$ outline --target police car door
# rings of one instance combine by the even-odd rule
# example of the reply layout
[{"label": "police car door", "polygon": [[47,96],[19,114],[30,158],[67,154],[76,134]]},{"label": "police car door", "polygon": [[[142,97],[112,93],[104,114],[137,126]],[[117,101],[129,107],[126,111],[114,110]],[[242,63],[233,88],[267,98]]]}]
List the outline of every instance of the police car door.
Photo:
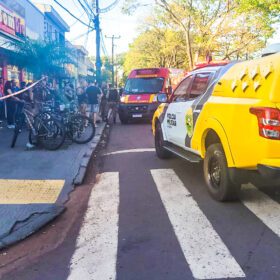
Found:
[{"label": "police car door", "polygon": [[181,119],[183,111],[182,112],[182,107],[184,107],[184,102],[186,101],[193,77],[192,75],[185,78],[176,89],[174,92],[173,99],[171,103],[169,105],[163,122],[165,135],[166,140],[170,142],[178,145],[180,137],[182,126],[181,122],[178,122],[179,119]]},{"label": "police car door", "polygon": [[185,100],[181,105],[180,109],[181,113],[178,115],[177,120],[178,133],[177,138],[177,145],[183,148],[191,148],[191,141],[194,131],[196,121],[198,117],[196,113],[197,109],[201,107],[201,100],[203,100],[203,96],[207,89],[209,84],[213,76],[213,72],[202,72],[194,75],[190,88],[188,91],[188,95]]}]

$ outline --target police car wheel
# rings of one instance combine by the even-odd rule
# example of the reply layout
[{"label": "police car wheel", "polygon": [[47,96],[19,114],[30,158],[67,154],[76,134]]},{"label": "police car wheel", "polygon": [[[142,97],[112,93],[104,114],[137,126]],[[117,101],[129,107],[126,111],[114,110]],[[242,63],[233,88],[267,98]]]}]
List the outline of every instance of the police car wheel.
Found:
[{"label": "police car wheel", "polygon": [[213,144],[207,149],[206,156],[204,162],[204,175],[210,195],[217,201],[233,201],[238,199],[238,196],[241,186],[231,181],[229,174],[229,170],[227,164],[226,156],[225,156],[223,148],[221,144]]},{"label": "police car wheel", "polygon": [[159,122],[156,123],[155,140],[155,147],[157,156],[161,159],[166,159],[171,157],[172,155],[168,150],[164,149],[163,145],[163,141],[164,142],[162,133],[161,126]]}]

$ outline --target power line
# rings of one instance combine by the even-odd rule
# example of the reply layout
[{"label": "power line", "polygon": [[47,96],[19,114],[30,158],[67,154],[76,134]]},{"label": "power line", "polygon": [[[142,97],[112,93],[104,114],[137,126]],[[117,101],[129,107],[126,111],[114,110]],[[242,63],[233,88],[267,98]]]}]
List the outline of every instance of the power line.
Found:
[{"label": "power line", "polygon": [[88,27],[90,27],[89,25],[81,20],[72,13],[65,7],[56,0],[53,1],[58,5],[70,15],[82,24]]},{"label": "power line", "polygon": [[83,0],[84,3],[91,13],[94,15],[93,5],[94,6],[93,4],[92,7],[90,5],[88,1],[87,0]]},{"label": "power line", "polygon": [[90,30],[90,28],[88,28],[86,35],[85,41],[84,45],[86,49],[87,48],[89,33],[94,29]]},{"label": "power line", "polygon": [[77,0],[81,6],[82,8],[86,13],[89,19],[92,20],[92,14],[91,10],[90,10],[86,7],[84,5],[81,0]]},{"label": "power line", "polygon": [[79,11],[79,12],[83,12],[84,11],[79,9],[82,7],[79,7],[81,6],[76,3],[76,0],[71,0],[71,1]]},{"label": "power line", "polygon": [[94,29],[92,26],[90,30],[89,28],[89,31],[85,32],[86,33],[81,34],[78,36],[70,40],[70,42],[73,42],[85,36],[90,32],[94,30]]},{"label": "power line", "polygon": [[115,0],[114,2],[105,8],[100,9],[100,13],[106,13],[113,9],[117,6],[120,1],[121,0]]},{"label": "power line", "polygon": [[120,38],[122,37],[118,36],[112,35],[114,36],[109,37],[111,36],[104,36],[108,39],[111,39],[112,41],[112,85],[114,88],[115,80],[115,72],[114,65],[115,67],[114,58],[115,42],[114,44],[115,40],[121,39]]},{"label": "power line", "polygon": [[107,58],[109,56],[108,53],[105,43],[104,38],[104,36],[101,30],[101,41],[103,53]]},{"label": "power line", "polygon": [[[80,21],[76,20],[70,25],[70,28],[77,24],[77,23]],[[84,11],[79,17],[79,18],[84,17],[82,16],[86,13]]]}]

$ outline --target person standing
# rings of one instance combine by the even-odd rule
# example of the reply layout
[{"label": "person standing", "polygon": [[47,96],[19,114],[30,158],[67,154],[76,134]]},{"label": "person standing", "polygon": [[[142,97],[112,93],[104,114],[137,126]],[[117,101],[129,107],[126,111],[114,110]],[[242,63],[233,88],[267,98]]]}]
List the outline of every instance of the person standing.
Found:
[{"label": "person standing", "polygon": [[77,87],[77,96],[79,108],[80,113],[85,116],[86,116],[87,106],[87,97],[85,91],[85,90],[82,86],[78,86],[80,87]]},{"label": "person standing", "polygon": [[100,103],[99,114],[103,121],[107,121],[108,108],[108,104],[107,100],[109,89],[108,85],[105,83],[104,83],[101,90],[103,94]]},{"label": "person standing", "polygon": [[[16,99],[15,101],[14,97],[11,97],[6,99],[7,113],[7,127],[10,129],[14,129],[15,127],[15,117],[16,103]],[[12,82],[10,81],[6,81],[4,88],[4,95],[7,96],[13,93],[12,90]]]},{"label": "person standing", "polygon": [[89,117],[92,117],[94,125],[96,126],[97,115],[99,112],[99,106],[100,100],[102,96],[102,92],[100,88],[95,84],[91,83],[86,90],[86,94],[88,103],[88,109],[91,116]]},{"label": "person standing", "polygon": [[119,94],[117,89],[111,89],[109,90],[108,99],[108,109],[107,122],[109,122],[111,118],[113,121],[115,125],[116,122],[117,113],[118,109],[118,105],[120,100]]},{"label": "person standing", "polygon": [[[0,128],[4,127],[3,126],[3,123],[5,119],[5,102],[4,100],[0,100]],[[3,82],[1,78],[0,83],[0,98],[4,96],[4,93]]]}]

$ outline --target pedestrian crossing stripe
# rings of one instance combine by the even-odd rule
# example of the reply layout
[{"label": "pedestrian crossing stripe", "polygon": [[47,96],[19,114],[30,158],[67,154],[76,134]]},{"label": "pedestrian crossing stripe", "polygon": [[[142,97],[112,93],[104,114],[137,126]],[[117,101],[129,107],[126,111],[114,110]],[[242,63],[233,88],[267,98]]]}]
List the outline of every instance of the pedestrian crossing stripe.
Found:
[{"label": "pedestrian crossing stripe", "polygon": [[257,189],[256,187],[251,184],[243,185],[241,196],[241,200],[244,205],[254,214],[269,228],[280,238],[280,204],[275,201],[265,194]]},{"label": "pedestrian crossing stripe", "polygon": [[[150,171],[152,176],[180,246],[194,278],[199,279],[246,278],[245,273],[227,247],[184,184],[172,169],[158,169]],[[91,194],[87,212],[76,243],[76,249],[72,257],[68,280],[87,279],[91,280],[100,279],[108,279],[113,280],[117,279],[117,266],[118,244],[120,192],[119,172],[108,172],[101,175]],[[279,237],[280,205],[250,184],[245,186],[241,202]]]},{"label": "pedestrian crossing stripe", "polygon": [[229,251],[224,243],[209,221],[182,182],[172,169],[162,169],[160,170],[151,170],[152,175],[165,208],[167,212],[172,225],[187,262],[195,279],[212,279],[231,278],[246,277],[241,268]]},{"label": "pedestrian crossing stripe", "polygon": [[119,207],[119,173],[115,172],[102,174],[93,189],[90,198],[87,211],[76,244],[76,250],[71,260],[70,269],[68,280],[77,280],[81,279],[90,280],[112,280],[116,279],[116,265],[118,242],[118,229],[119,215],[118,211]]},{"label": "pedestrian crossing stripe", "polygon": [[16,180],[0,179],[0,204],[6,204],[10,205],[21,204],[51,204],[55,203],[65,183],[65,180]]}]

